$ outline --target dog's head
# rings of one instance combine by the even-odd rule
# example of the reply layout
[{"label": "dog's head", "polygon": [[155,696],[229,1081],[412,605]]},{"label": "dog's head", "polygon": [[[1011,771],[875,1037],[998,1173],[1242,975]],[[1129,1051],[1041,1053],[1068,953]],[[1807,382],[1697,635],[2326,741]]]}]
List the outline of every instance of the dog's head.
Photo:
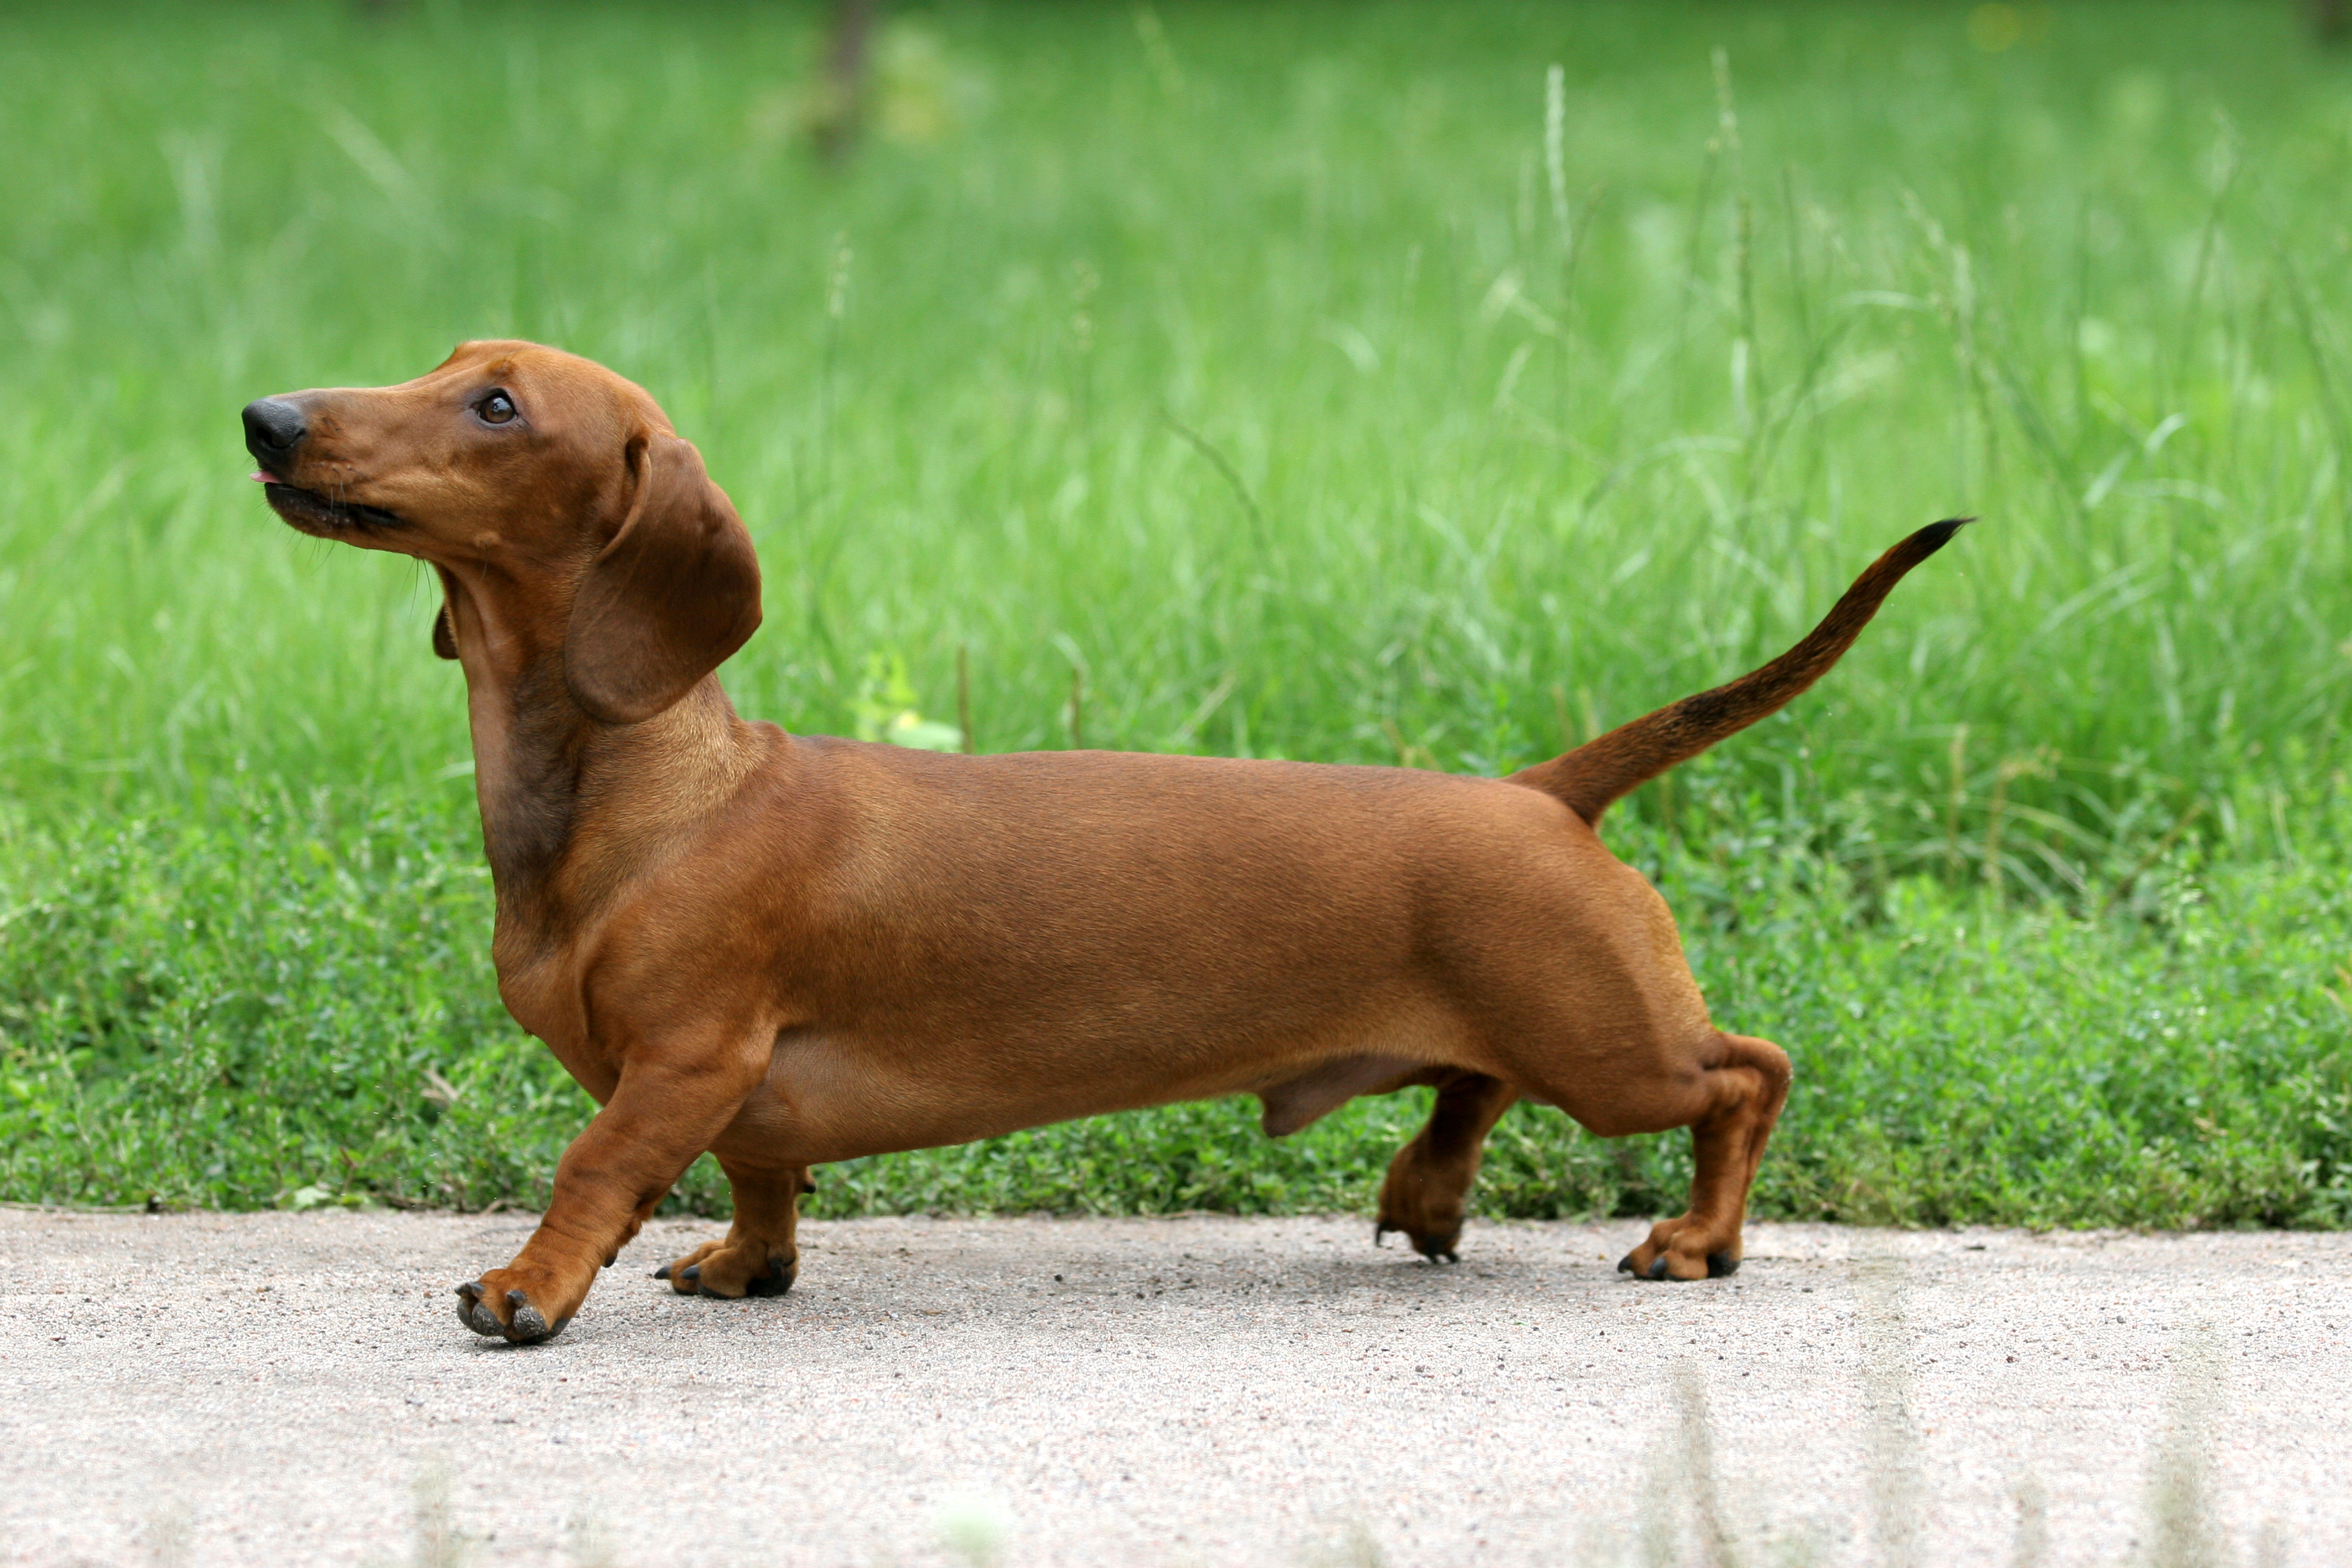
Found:
[{"label": "dog's head", "polygon": [[[446,581],[494,579],[527,598],[523,617],[560,625],[566,682],[583,710],[603,723],[633,723],[667,709],[746,641],[761,621],[759,569],[748,532],[698,456],[642,388],[587,360],[525,342],[467,342],[431,374],[394,387],[311,390],[260,399],[243,410],[246,437],[270,505],[292,527],[316,536],[415,555],[441,568]],[[457,658],[454,626],[446,609],[434,628],[436,651]]]}]

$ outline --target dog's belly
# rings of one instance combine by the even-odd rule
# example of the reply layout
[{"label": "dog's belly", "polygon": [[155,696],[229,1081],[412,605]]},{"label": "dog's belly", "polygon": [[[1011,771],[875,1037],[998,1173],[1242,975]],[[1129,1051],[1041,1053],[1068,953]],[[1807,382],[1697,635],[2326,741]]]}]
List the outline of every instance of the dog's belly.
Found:
[{"label": "dog's belly", "polygon": [[875,1043],[795,1029],[777,1039],[766,1083],[729,1132],[779,1163],[813,1164],[918,1148],[949,1145],[1082,1117],[1237,1094],[1256,1094],[1263,1101],[1265,1130],[1275,1137],[1295,1132],[1357,1095],[1396,1088],[1434,1064],[1456,1065],[1477,1047],[1440,1008],[1411,1005],[1383,1018],[1338,1022],[1324,1037],[1218,1051],[1138,1048],[1108,1056],[1091,1048],[1055,1056],[1043,1040],[999,1050],[904,1052],[875,1048]]}]

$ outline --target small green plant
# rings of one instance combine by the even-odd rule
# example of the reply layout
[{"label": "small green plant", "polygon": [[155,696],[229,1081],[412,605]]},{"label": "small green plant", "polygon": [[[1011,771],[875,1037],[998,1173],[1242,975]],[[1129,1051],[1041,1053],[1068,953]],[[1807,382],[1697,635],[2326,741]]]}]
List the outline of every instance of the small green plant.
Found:
[{"label": "small green plant", "polygon": [[934,1515],[933,1527],[943,1548],[973,1568],[995,1568],[1003,1559],[1012,1528],[1011,1518],[1001,1503],[992,1498],[964,1497],[950,1500],[939,1507]]},{"label": "small green plant", "polygon": [[2210,1328],[2198,1328],[2186,1334],[2165,1418],[2164,1430],[2147,1482],[2145,1507],[2146,1520],[2140,1568],[2235,1568],[2216,1517],[2210,1452],[2212,1408],[2218,1390],[2220,1354]]},{"label": "small green plant", "polygon": [[446,1458],[435,1458],[423,1464],[414,1482],[409,1554],[404,1568],[464,1568],[473,1555],[473,1542],[456,1527],[451,1510],[449,1468]]},{"label": "small green plant", "polygon": [[1302,1568],[1385,1568],[1386,1557],[1372,1531],[1360,1520],[1350,1520],[1331,1540],[1319,1543],[1307,1552],[1302,1560]]},{"label": "small green plant", "polygon": [[[1908,1387],[1915,1352],[1903,1317],[1903,1270],[1898,1259],[1864,1259],[1854,1270],[1862,1336],[1861,1390],[1866,1415],[1865,1518],[1853,1535],[1864,1545],[1852,1560],[1827,1554],[1816,1540],[1801,1536],[1781,1543],[1780,1563],[1829,1563],[1848,1560],[1883,1568],[1944,1560],[1948,1542],[1933,1525],[1933,1491],[1919,1458],[1921,1430]],[[1684,1359],[1669,1373],[1679,1421],[1653,1447],[1634,1521],[1633,1554],[1645,1568],[1727,1568],[1760,1560],[1757,1531],[1727,1513],[1717,1478],[1714,1434],[1701,1368]],[[2137,1548],[2122,1560],[2130,1568],[2231,1568],[2241,1561],[2220,1526],[2209,1446],[2219,1357],[2208,1333],[2192,1330],[2182,1345],[2182,1367],[2168,1402],[2165,1433],[2148,1475]],[[2010,1555],[2013,1568],[2043,1568],[2051,1552],[2048,1491],[2030,1474],[2017,1482],[2018,1519]],[[2258,1531],[2252,1558],[2258,1568],[2284,1561],[2286,1538],[2273,1522]],[[1607,1546],[1578,1554],[1580,1563],[1620,1563],[1623,1554]]]},{"label": "small green plant", "polygon": [[140,1536],[146,1563],[152,1568],[184,1568],[193,1557],[193,1529],[191,1520],[184,1509],[173,1505],[151,1515]]},{"label": "small green plant", "polygon": [[564,1543],[565,1561],[574,1568],[620,1568],[610,1531],[594,1515],[583,1515],[571,1521],[565,1531]]},{"label": "small green plant", "polygon": [[857,739],[938,752],[956,752],[964,749],[965,737],[958,727],[926,720],[917,709],[917,695],[908,678],[905,658],[895,652],[877,652],[868,655],[862,681],[851,704]]}]

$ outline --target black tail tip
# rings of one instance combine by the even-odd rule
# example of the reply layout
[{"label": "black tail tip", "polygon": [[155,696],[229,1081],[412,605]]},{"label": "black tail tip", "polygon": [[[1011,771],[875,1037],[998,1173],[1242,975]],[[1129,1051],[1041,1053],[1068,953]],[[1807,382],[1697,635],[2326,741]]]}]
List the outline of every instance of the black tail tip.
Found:
[{"label": "black tail tip", "polygon": [[1918,546],[1921,559],[1941,549],[1958,530],[1977,521],[1973,516],[1940,521],[1917,531],[1907,542]]}]

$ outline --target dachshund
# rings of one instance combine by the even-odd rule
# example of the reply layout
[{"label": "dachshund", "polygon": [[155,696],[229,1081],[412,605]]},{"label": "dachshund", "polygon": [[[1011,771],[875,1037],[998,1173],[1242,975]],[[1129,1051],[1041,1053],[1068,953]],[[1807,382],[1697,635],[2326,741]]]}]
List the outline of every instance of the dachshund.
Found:
[{"label": "dachshund", "polygon": [[527,342],[469,342],[433,372],[397,386],[302,391],[251,403],[242,419],[269,507],[300,532],[425,561],[444,590],[432,644],[463,668],[496,914],[492,948],[503,1002],[601,1106],[559,1162],[546,1213],[515,1258],[458,1288],[460,1320],[478,1334],[526,1343],[553,1336],[695,1158],[713,1152],[732,1186],[731,1228],[656,1271],[677,1292],[730,1299],[784,1292],[796,1277],[796,1210],[814,1165],[992,1136],[1067,1119],[1224,1095],[1256,1096],[1267,1134],[1294,1133],[1357,1096],[1433,1087],[1431,1118],[1386,1171],[1376,1219],[1433,1261],[1454,1259],[1485,1137],[1517,1099],[1558,1108],[1601,1137],[1691,1128],[1696,1161],[1687,1213],[1657,1222],[1619,1266],[1640,1279],[1704,1280],[1738,1267],[1748,1193],[1791,1079],[1780,1047],[1714,1026],[1660,893],[1604,848],[1595,826],[1613,800],[1792,701],[1839,659],[1896,584],[1968,520],[1934,523],[1887,550],[1805,638],[1768,665],[1500,780],[1398,768],[1081,751],[963,756],[792,733],[738,717],[714,672],[761,624],[760,565],[735,509],[646,391],[592,362]]}]

